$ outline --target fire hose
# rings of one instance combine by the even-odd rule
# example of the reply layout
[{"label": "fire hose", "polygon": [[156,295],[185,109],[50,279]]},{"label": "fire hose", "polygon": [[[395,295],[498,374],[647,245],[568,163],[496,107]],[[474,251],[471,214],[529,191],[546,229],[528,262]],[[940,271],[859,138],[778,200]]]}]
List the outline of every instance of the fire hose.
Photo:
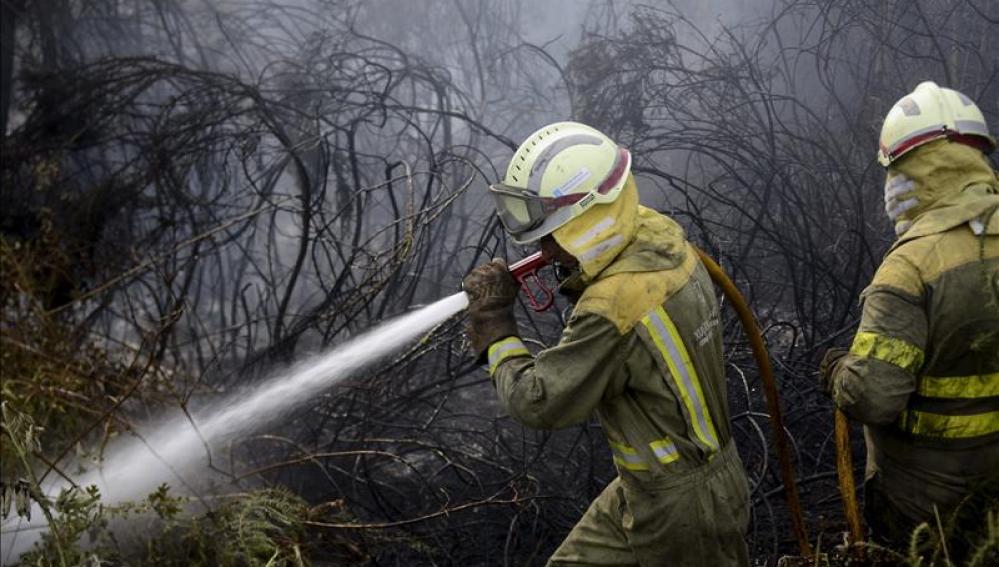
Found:
[{"label": "fire hose", "polygon": [[791,454],[786,438],[778,392],[769,359],[769,355],[754,316],[742,295],[728,276],[715,261],[702,250],[695,247],[712,280],[720,287],[738,315],[752,350],[760,375],[766,397],[766,402],[775,440],[782,481],[790,515],[792,527],[802,556],[812,556],[811,548],[804,522]]},{"label": "fire hose", "polygon": [[[698,248],[697,252],[712,278],[732,304],[738,314],[753,351],[762,379],[775,438],[783,483],[791,517],[792,525],[802,556],[811,556],[811,548],[803,520],[799,497],[789,450],[783,433],[784,429],[778,394],[767,351],[755,319],[744,298],[719,265],[703,251]],[[855,544],[864,541],[853,475],[852,457],[847,416],[837,408],[834,417],[834,432],[838,483],[849,531],[851,543]]]},{"label": "fire hose", "polygon": [[846,415],[840,409],[834,409],[834,432],[837,458],[836,462],[839,487],[850,535],[850,542],[855,544],[863,542],[863,533],[856,493],[853,471],[852,457],[848,423]]}]

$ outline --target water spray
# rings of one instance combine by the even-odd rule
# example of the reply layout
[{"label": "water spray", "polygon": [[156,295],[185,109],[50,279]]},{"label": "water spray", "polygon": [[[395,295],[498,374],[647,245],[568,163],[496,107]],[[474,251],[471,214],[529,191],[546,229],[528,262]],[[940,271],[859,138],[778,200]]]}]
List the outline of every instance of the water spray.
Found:
[{"label": "water spray", "polygon": [[[112,444],[105,452],[101,464],[74,480],[77,487],[98,486],[104,505],[114,505],[143,498],[164,483],[177,487],[190,487],[190,479],[203,477],[209,469],[210,456],[218,446],[254,429],[280,420],[295,409],[371,364],[393,354],[468,306],[468,296],[460,292],[382,324],[324,353],[308,359],[248,390],[242,390],[208,406],[189,418],[184,415],[166,416],[156,425],[143,427]],[[48,527],[40,510],[35,503],[31,522],[16,517],[4,522],[0,531],[2,553],[0,564],[13,562],[40,538]],[[553,305],[553,293],[538,276],[538,270],[549,264],[539,252],[513,264],[509,269],[527,296],[530,306],[536,311],[544,311]],[[70,482],[58,479],[41,487],[46,494],[55,495],[71,486]]]},{"label": "water spray", "polygon": [[[81,487],[98,486],[103,504],[112,505],[143,499],[163,483],[176,487],[190,487],[192,480],[204,480],[210,473],[210,456],[223,444],[253,430],[285,418],[293,411],[377,361],[385,359],[468,307],[468,298],[464,292],[459,292],[420,309],[415,310],[383,323],[322,354],[310,358],[254,386],[231,394],[188,417],[182,414],[164,416],[157,425],[142,427],[112,443],[104,453],[101,465],[75,478],[75,484]],[[38,505],[34,503],[30,521],[15,517],[3,522],[0,531],[1,564],[13,563],[46,532],[47,525]],[[72,485],[67,481],[58,479],[40,488],[53,497]]]}]

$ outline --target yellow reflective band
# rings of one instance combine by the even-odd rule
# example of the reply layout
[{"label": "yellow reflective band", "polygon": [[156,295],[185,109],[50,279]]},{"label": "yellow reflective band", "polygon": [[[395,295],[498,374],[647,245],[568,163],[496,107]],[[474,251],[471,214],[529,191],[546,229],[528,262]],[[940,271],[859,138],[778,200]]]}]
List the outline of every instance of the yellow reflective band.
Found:
[{"label": "yellow reflective band", "polygon": [[675,325],[666,313],[663,307],[659,306],[642,319],[642,323],[647,329],[661,355],[666,362],[688,414],[694,434],[708,454],[716,452],[719,448],[716,432],[709,412],[704,400],[704,396],[696,370]]},{"label": "yellow reflective band", "polygon": [[897,366],[914,374],[918,372],[923,363],[924,353],[922,349],[906,341],[870,332],[858,332],[850,348],[850,353],[861,358],[873,358]]},{"label": "yellow reflective band", "polygon": [[950,438],[973,438],[999,432],[999,411],[968,415],[947,415],[911,410],[907,410],[902,417],[903,428],[914,434],[931,437]]},{"label": "yellow reflective band", "polygon": [[608,441],[613,454],[613,459],[616,464],[627,470],[638,471],[645,471],[650,470],[648,466],[638,454],[636,449],[627,445]]},{"label": "yellow reflective band", "polygon": [[999,396],[999,373],[977,375],[944,377],[921,376],[916,392],[921,396],[941,398],[960,398],[969,399]]},{"label": "yellow reflective band", "polygon": [[677,448],[673,442],[667,438],[651,442],[649,445],[658,461],[664,464],[668,464],[679,459],[679,456]]},{"label": "yellow reflective band", "polygon": [[499,365],[506,359],[514,357],[530,356],[529,352],[522,341],[517,336],[512,336],[493,343],[488,350],[488,370],[491,377],[494,374]]}]

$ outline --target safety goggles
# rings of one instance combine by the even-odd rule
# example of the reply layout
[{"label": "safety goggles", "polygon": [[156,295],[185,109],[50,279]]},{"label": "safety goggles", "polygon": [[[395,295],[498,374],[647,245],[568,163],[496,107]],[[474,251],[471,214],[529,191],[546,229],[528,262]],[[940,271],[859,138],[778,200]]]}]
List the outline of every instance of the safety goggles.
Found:
[{"label": "safety goggles", "polygon": [[508,232],[517,235],[538,227],[552,214],[560,209],[573,205],[594,193],[602,195],[607,193],[619,184],[630,163],[629,154],[626,149],[620,148],[611,171],[595,190],[587,193],[576,193],[554,197],[542,197],[530,189],[512,186],[499,182],[489,186],[490,193],[493,197],[499,218]]}]

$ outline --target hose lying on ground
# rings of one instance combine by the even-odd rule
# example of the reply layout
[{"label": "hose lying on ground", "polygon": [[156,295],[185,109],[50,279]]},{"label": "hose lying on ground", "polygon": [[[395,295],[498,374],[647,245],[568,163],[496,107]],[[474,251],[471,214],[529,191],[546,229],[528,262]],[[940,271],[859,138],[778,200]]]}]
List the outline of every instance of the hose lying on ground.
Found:
[{"label": "hose lying on ground", "polygon": [[849,427],[846,415],[840,409],[835,409],[835,436],[837,473],[844,510],[850,534],[850,543],[854,544],[863,542],[863,535],[853,475],[852,457],[849,434]]},{"label": "hose lying on ground", "polygon": [[[811,556],[811,548],[804,523],[791,455],[787,442],[779,400],[779,396],[769,360],[769,356],[754,316],[742,295],[728,276],[714,260],[703,251],[696,247],[702,262],[707,269],[712,279],[720,288],[736,310],[753,352],[755,360],[759,368],[775,440],[784,490],[791,518],[792,527],[802,556]],[[852,494],[852,475],[850,481],[851,487],[850,494]],[[847,439],[847,455],[849,448]]]}]

